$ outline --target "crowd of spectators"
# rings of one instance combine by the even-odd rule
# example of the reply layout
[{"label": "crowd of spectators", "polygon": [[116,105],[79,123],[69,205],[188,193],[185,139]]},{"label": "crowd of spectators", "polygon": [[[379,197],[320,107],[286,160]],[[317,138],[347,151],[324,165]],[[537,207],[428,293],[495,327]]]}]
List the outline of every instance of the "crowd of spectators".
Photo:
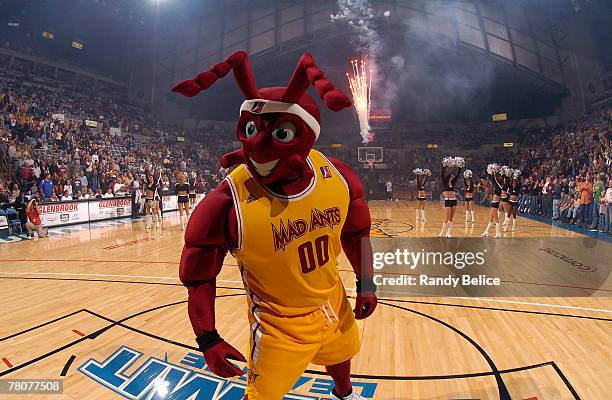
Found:
[{"label": "crowd of spectators", "polygon": [[[201,192],[217,185],[226,173],[218,163],[218,156],[232,148],[232,142],[212,135],[199,137],[199,141],[178,142],[176,137],[184,133],[163,127],[153,119],[149,119],[144,112],[110,97],[92,95],[85,93],[70,93],[52,86],[52,81],[41,84],[39,80],[20,80],[13,77],[3,77],[0,73],[0,157],[8,174],[0,177],[0,204],[22,208],[28,198],[35,197],[41,202],[75,200],[127,196],[143,186],[143,180],[151,173],[161,180],[162,191],[171,194],[179,174],[196,175],[197,189]],[[98,121],[96,127],[87,126],[86,120]],[[120,128],[113,132],[110,128]]]},{"label": "crowd of spectators", "polygon": [[582,118],[564,125],[523,129],[520,138],[521,145],[511,149],[497,148],[493,154],[481,154],[477,151],[467,150],[459,154],[447,154],[439,149],[413,148],[408,150],[394,149],[384,149],[384,163],[389,167],[382,171],[368,171],[358,160],[356,151],[347,148],[335,151],[334,155],[349,162],[360,173],[365,185],[373,189],[374,197],[382,198],[386,181],[390,178],[396,191],[402,191],[405,198],[416,199],[416,180],[412,171],[416,168],[428,168],[433,172],[426,186],[430,198],[436,198],[439,193],[439,172],[443,156],[462,156],[466,158],[466,168],[471,169],[477,182],[475,189],[475,201],[487,206],[491,195],[486,172],[487,163],[496,163],[520,170],[522,183],[520,212],[552,220],[576,225],[583,228],[608,233],[612,232],[612,135],[612,103],[608,102],[586,113]]},{"label": "crowd of spectators", "polygon": [[[200,132],[196,135],[188,135],[172,127],[162,126],[155,116],[112,95],[98,95],[85,89],[76,91],[49,77],[36,75],[17,76],[0,74],[0,154],[10,174],[0,178],[0,203],[23,205],[27,198],[34,197],[43,202],[126,196],[141,188],[150,171],[161,179],[163,192],[171,193],[179,174],[197,174],[197,190],[203,191],[216,186],[227,172],[218,163],[219,156],[233,149],[236,144],[223,135]],[[521,212],[553,219],[607,232],[611,232],[611,146],[612,106],[608,104],[585,114],[583,118],[563,126],[523,129],[520,148],[491,155],[466,150],[467,165],[480,183],[476,185],[475,198],[485,204],[489,195],[485,178],[486,165],[492,161],[522,170]],[[373,174],[364,170],[357,157],[356,149],[351,146],[332,150],[332,155],[345,161],[360,172],[367,188],[379,187],[382,194],[387,180],[391,176],[394,188],[407,188],[408,196],[416,196],[413,168],[428,168],[434,173],[427,184],[430,195],[434,199],[438,191],[437,178],[441,159],[448,154],[436,149],[387,149],[384,162],[389,166],[384,173]],[[188,136],[188,142],[177,142],[177,136]],[[85,120],[97,121],[97,126],[86,125]]]}]

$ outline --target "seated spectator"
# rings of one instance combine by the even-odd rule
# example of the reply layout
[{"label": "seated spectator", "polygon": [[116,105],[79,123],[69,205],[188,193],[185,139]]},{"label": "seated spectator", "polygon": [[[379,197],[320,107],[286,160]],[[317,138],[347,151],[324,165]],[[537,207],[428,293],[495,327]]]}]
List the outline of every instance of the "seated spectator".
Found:
[{"label": "seated spectator", "polygon": [[101,197],[104,198],[113,198],[115,197],[112,192],[112,189],[109,188],[106,193]]},{"label": "seated spectator", "polygon": [[49,199],[49,200],[53,202],[57,202],[61,200],[60,199],[54,191]]},{"label": "seated spectator", "polygon": [[581,199],[580,195],[575,195],[574,198],[572,208],[570,213],[571,217],[569,222],[573,224],[578,224],[579,222],[580,215],[581,209]]},{"label": "seated spectator", "polygon": [[70,194],[68,190],[65,190],[63,193],[63,194],[60,199],[62,201],[72,201],[73,199],[72,195]]},{"label": "seated spectator", "polygon": [[572,218],[571,214],[572,206],[573,208],[574,199],[572,194],[568,194],[565,198],[563,203],[559,206],[560,220],[563,222],[567,222]]}]

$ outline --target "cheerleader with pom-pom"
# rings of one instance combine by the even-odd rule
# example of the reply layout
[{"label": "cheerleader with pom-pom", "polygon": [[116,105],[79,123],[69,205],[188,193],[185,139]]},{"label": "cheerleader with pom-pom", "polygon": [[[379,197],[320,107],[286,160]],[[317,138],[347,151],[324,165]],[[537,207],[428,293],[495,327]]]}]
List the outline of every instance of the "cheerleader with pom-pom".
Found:
[{"label": "cheerleader with pom-pom", "polygon": [[[509,202],[509,209],[506,218],[512,221],[512,226],[511,231],[514,232],[516,227],[515,228],[517,213],[519,206],[519,199],[521,188],[521,181],[520,179],[521,171],[517,169],[513,171],[513,175],[512,180],[508,188]],[[504,231],[508,231],[508,224],[505,225]]]},{"label": "cheerleader with pom-pom", "polygon": [[[454,188],[457,179],[461,170],[465,165],[464,159],[460,157],[445,157],[442,162],[442,170],[441,174],[442,180],[442,187],[444,199],[444,219],[441,232],[440,232],[439,237],[446,236],[447,238],[451,238],[452,223],[454,216],[457,204],[456,194]],[[459,169],[454,174],[452,169],[457,168]]]},{"label": "cheerleader with pom-pom", "polygon": [[465,222],[469,222],[469,218],[471,215],[471,222],[474,223],[475,221],[473,204],[472,203],[474,196],[474,184],[472,175],[472,171],[468,169],[464,171],[464,184],[463,189],[466,209]]},{"label": "cheerleader with pom-pom", "polygon": [[514,170],[505,165],[500,168],[501,176],[502,189],[500,200],[500,206],[498,211],[504,219],[502,226],[505,232],[507,231],[509,220],[508,215],[511,209],[508,200],[508,192],[510,184],[512,180]]},{"label": "cheerleader with pom-pom", "polygon": [[488,237],[490,227],[494,224],[496,233],[494,237],[503,237],[500,228],[498,212],[501,198],[503,183],[503,178],[500,166],[495,163],[487,165],[487,172],[493,193],[491,202],[490,217],[485,229],[481,236]]},{"label": "cheerleader with pom-pom", "polygon": [[416,175],[417,195],[417,200],[416,217],[417,221],[420,218],[422,222],[426,222],[425,202],[427,195],[426,196],[425,184],[427,180],[427,177],[431,175],[431,171],[428,169],[424,169],[418,168],[412,171]]}]

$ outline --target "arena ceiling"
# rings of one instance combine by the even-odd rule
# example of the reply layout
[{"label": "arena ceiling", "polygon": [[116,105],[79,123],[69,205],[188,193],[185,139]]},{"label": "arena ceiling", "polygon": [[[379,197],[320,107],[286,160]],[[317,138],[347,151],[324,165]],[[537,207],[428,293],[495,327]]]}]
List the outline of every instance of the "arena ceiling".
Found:
[{"label": "arena ceiling", "polygon": [[[310,50],[335,81],[344,84],[348,60],[358,55],[351,44],[352,31],[348,27],[331,23],[330,15],[337,12],[336,0],[69,0],[60,2],[49,0],[0,0],[0,35],[10,41],[31,44],[38,53],[51,55],[125,81],[141,73],[137,66],[144,58],[157,66],[153,82],[157,93],[166,93],[173,83],[208,68],[236,50],[243,49],[250,53],[259,86],[283,85],[289,77],[301,52]],[[371,0],[382,42],[380,69],[387,83],[378,89],[377,96],[384,97],[386,91],[393,90],[402,97],[391,104],[395,115],[408,119],[425,115],[434,119],[479,119],[501,109],[525,116],[548,114],[568,91],[564,73],[568,55],[564,48],[564,32],[554,22],[571,11],[572,1],[526,0],[521,1],[505,0]],[[239,101],[240,95],[229,80],[214,88],[212,97],[207,96],[190,103],[194,117],[228,119],[234,118],[233,107]],[[68,45],[74,39],[85,44],[84,51],[76,51]],[[40,36],[43,31],[53,32],[56,38],[51,41]],[[7,22],[20,22],[19,29],[7,29]],[[397,68],[397,57],[402,58],[402,68]],[[181,100],[168,94],[167,100]],[[589,4],[603,0],[588,0]]]}]

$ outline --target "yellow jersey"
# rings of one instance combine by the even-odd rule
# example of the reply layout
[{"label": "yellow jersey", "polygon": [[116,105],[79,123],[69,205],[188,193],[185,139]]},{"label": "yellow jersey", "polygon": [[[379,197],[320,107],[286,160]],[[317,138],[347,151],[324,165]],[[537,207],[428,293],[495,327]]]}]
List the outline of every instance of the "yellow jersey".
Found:
[{"label": "yellow jersey", "polygon": [[245,165],[239,166],[226,178],[231,189],[238,223],[238,246],[231,252],[239,263],[243,280],[251,301],[277,314],[291,316],[309,313],[326,304],[340,284],[336,258],[341,252],[340,235],[347,215],[350,198],[348,186],[344,178],[324,155],[312,149],[306,161],[314,174],[308,186],[300,193],[288,196],[273,193],[255,180]]}]

